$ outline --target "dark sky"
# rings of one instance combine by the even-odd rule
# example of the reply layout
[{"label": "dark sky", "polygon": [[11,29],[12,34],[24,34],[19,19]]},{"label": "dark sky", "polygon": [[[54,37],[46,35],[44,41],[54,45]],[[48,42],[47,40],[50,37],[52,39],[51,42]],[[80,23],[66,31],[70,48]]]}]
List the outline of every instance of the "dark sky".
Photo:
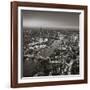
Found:
[{"label": "dark sky", "polygon": [[64,28],[73,29],[77,29],[78,31],[79,25],[79,13],[71,12],[55,12],[49,11],[51,12],[45,11],[32,11],[28,10],[30,11],[26,10],[23,10],[22,13],[23,18],[22,16],[23,20],[23,27],[26,28],[31,28],[29,27],[33,28],[32,27],[38,28],[36,27],[51,28]]}]

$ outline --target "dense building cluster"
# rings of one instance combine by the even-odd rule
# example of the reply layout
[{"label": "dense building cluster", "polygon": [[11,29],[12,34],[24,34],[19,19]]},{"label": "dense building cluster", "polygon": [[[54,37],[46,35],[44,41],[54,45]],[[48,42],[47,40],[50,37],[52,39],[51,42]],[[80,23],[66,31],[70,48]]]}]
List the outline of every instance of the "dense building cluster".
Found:
[{"label": "dense building cluster", "polygon": [[61,75],[75,75],[79,74],[79,31],[77,30],[61,30],[57,29],[39,28],[37,29],[25,29],[23,33],[23,76],[28,77],[40,76],[44,76]]}]

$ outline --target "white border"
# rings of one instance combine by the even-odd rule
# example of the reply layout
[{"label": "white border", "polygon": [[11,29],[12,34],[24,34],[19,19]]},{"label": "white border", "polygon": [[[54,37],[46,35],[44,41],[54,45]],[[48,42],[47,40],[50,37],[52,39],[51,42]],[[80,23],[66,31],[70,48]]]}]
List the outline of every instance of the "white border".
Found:
[{"label": "white border", "polygon": [[[38,82],[42,82],[49,81],[47,82],[52,81],[59,81],[74,80],[81,80],[82,79],[83,81],[84,77],[84,25],[83,27],[84,23],[84,11],[83,10],[79,10],[67,9],[59,9],[45,8],[31,7],[18,7],[18,83],[29,83]],[[21,42],[20,44],[21,40],[21,10],[32,10],[47,11],[52,11],[56,12],[54,11],[62,12],[60,11],[65,12],[71,12],[82,13],[80,15],[80,19],[79,17],[80,21],[79,25],[80,35],[80,75],[68,75],[68,78],[66,74],[66,76],[62,75],[63,76],[50,76],[36,77],[27,77],[21,78]]]}]

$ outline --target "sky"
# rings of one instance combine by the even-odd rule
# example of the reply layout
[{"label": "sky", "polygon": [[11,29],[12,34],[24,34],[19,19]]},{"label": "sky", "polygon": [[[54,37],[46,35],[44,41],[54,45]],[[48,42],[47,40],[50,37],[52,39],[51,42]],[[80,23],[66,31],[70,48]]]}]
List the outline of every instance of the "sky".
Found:
[{"label": "sky", "polygon": [[74,29],[78,30],[79,28],[79,13],[71,12],[60,12],[46,11],[34,11],[26,10],[22,10],[22,17],[23,27],[26,28],[57,28],[66,29],[66,28],[70,29]]}]

